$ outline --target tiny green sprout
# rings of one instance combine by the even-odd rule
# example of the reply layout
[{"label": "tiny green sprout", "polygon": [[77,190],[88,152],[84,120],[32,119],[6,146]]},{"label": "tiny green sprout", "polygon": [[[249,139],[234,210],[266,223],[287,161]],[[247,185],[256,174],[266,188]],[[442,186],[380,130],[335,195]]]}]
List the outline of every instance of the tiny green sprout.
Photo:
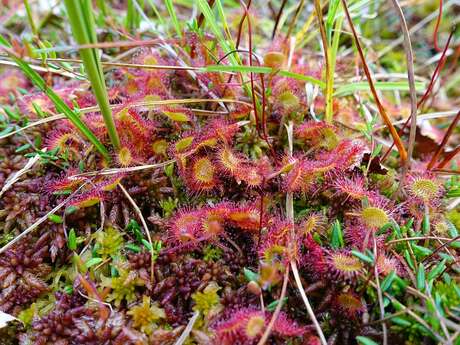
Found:
[{"label": "tiny green sprout", "polygon": [[61,216],[54,214],[50,214],[48,217],[49,220],[55,223],[59,224],[63,223],[63,218]]},{"label": "tiny green sprout", "polygon": [[94,257],[85,262],[85,267],[87,268],[91,268],[91,267],[99,264],[104,261],[103,260],[103,259],[98,257]]},{"label": "tiny green sprout", "polygon": [[249,282],[254,281],[258,281],[259,279],[259,275],[251,270],[246,268],[244,268],[244,275],[247,281]]},{"label": "tiny green sprout", "polygon": [[142,234],[140,226],[136,220],[132,219],[130,219],[130,220],[126,228],[126,229],[128,232],[132,232],[135,236],[137,241],[142,242],[143,238],[144,239]]},{"label": "tiny green sprout", "polygon": [[174,164],[169,164],[164,167],[164,169],[166,176],[171,178],[173,176],[174,170]]},{"label": "tiny green sprout", "polygon": [[23,145],[22,145],[18,147],[15,151],[15,153],[19,153],[24,151],[30,148],[31,146],[32,145],[28,143]]},{"label": "tiny green sprout", "polygon": [[203,259],[206,261],[216,261],[221,258],[223,251],[219,248],[215,247],[211,245],[209,245],[204,248],[203,253],[204,254]]},{"label": "tiny green sprout", "polygon": [[68,238],[68,242],[67,244],[69,249],[73,251],[75,251],[77,247],[77,240],[75,231],[73,228],[69,231]]},{"label": "tiny green sprout", "polygon": [[134,244],[127,244],[126,243],[125,248],[136,253],[140,253],[142,251],[141,247],[138,246]]},{"label": "tiny green sprout", "polygon": [[192,298],[195,303],[193,310],[201,312],[203,315],[207,315],[211,310],[219,306],[220,296],[216,293],[221,289],[215,282],[211,282],[202,292],[197,292],[192,295]]},{"label": "tiny green sprout", "polygon": [[[280,303],[280,300],[276,300],[272,302],[266,307],[267,311],[271,312],[275,312],[274,311],[279,303]],[[281,304],[283,305],[287,302],[288,298],[289,297],[284,297],[282,300]]]}]

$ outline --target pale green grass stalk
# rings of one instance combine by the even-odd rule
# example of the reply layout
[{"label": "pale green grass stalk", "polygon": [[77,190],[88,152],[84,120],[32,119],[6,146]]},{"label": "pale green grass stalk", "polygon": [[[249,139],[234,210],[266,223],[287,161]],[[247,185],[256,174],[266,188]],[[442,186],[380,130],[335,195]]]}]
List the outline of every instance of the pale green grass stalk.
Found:
[{"label": "pale green grass stalk", "polygon": [[33,19],[32,13],[29,2],[28,0],[25,0],[23,1],[27,16],[30,27],[32,32],[34,36],[38,37],[38,31]]},{"label": "pale green grass stalk", "polygon": [[172,20],[176,33],[180,39],[181,37],[182,39],[182,32],[176,13],[172,0],[165,0],[165,4],[169,14]]},{"label": "pale green grass stalk", "polygon": [[327,76],[325,95],[326,97],[326,105],[325,118],[327,122],[332,122],[333,116],[333,98],[334,82],[336,59],[339,43],[340,36],[344,18],[343,16],[339,16],[339,10],[340,0],[333,0],[329,2],[328,12],[325,24],[326,38],[329,52],[328,56],[329,60],[327,64],[328,71]]},{"label": "pale green grass stalk", "polygon": [[[112,144],[117,151],[120,147],[120,143],[113,119],[101,64],[97,50],[93,48],[80,49],[80,54],[87,74],[92,86],[96,98],[98,103]],[[69,0],[64,0],[65,5],[72,30],[75,39],[79,45],[86,44],[92,44],[97,43],[95,28],[95,24],[91,2],[90,0],[83,0],[79,1]]]}]

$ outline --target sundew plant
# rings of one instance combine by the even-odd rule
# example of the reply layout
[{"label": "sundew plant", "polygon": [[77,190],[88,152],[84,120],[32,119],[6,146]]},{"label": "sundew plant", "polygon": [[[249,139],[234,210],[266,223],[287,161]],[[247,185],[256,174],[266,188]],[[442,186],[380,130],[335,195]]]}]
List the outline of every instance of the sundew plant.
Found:
[{"label": "sundew plant", "polygon": [[188,0],[64,1],[3,0],[0,9],[0,344],[43,345],[237,344],[338,345],[442,344],[460,345],[460,125],[460,30],[460,3],[454,0],[390,1],[368,0]]}]

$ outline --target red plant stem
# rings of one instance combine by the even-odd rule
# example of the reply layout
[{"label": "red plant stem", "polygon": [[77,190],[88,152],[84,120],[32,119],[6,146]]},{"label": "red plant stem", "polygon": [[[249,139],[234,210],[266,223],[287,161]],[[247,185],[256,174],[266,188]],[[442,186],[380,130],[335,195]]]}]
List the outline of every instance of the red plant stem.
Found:
[{"label": "red plant stem", "polygon": [[431,171],[434,173],[449,175],[460,175],[460,170],[442,169],[440,169],[436,168]]},{"label": "red plant stem", "polygon": [[[449,37],[437,66],[430,80],[430,82],[424,94],[420,100],[417,104],[417,108],[420,108],[425,102],[430,94],[434,84],[446,62],[446,53],[450,43],[454,30],[452,30]],[[396,143],[394,141],[382,157],[381,161],[384,162],[390,153]],[[401,136],[408,125],[412,117],[409,117],[404,124],[402,128],[398,131],[398,135]],[[459,51],[460,53],[460,48]]]},{"label": "red plant stem", "polygon": [[271,39],[273,40],[276,34],[276,33],[279,23],[282,13],[287,2],[287,0],[283,0],[279,11],[276,18],[274,27],[272,33]]},{"label": "red plant stem", "polygon": [[[454,119],[449,126],[445,134],[441,143],[435,153],[432,157],[427,167],[428,170],[431,170],[437,161],[440,154],[447,143],[448,140],[452,134],[456,126],[460,119],[460,110],[456,115]],[[456,153],[455,150],[452,153],[455,153],[455,154],[451,157],[449,155],[445,158],[443,162],[438,165],[437,168],[441,168],[451,160]],[[450,157],[450,159],[446,161],[445,160]],[[443,164],[442,166],[440,165]]]},{"label": "red plant stem", "polygon": [[428,87],[421,99],[417,105],[419,109],[424,103],[430,94],[433,87],[434,83],[437,79],[441,71],[444,66],[447,59],[446,58],[446,54],[452,38],[454,31],[455,30],[452,30],[447,41],[437,66],[432,76]]},{"label": "red plant stem", "polygon": [[[265,140],[267,144],[274,155],[273,149],[268,141],[268,137],[266,129],[265,100],[265,91],[264,78],[262,74],[260,75],[262,92],[262,112],[261,116],[262,124],[260,127],[259,118],[259,114],[258,114],[256,98],[254,83],[254,77],[252,71],[250,74],[251,87],[251,91],[256,125],[256,129],[260,137]],[[248,25],[248,32],[249,58],[249,63],[252,68],[253,65],[252,39],[252,33],[251,22],[249,13],[248,8],[245,3],[241,0],[240,2],[244,10]],[[263,135],[260,134],[260,128],[262,127]]]},{"label": "red plant stem", "polygon": [[402,142],[385,109],[380,101],[371,76],[370,71],[367,65],[364,54],[359,41],[358,36],[349,12],[348,7],[345,0],[341,0],[348,22],[353,34],[356,45],[363,67],[364,71],[370,87],[373,96],[380,113],[382,117],[392,136],[401,158],[401,162],[405,162],[407,158],[407,153]]},{"label": "red plant stem", "polygon": [[439,12],[436,23],[435,28],[433,34],[434,47],[437,52],[440,52],[441,50],[438,46],[438,32],[440,24],[442,18],[443,10],[443,0],[439,0]]},{"label": "red plant stem", "polygon": [[436,169],[443,169],[459,152],[460,154],[460,145],[458,145],[453,151],[449,152],[442,162],[437,165]]}]

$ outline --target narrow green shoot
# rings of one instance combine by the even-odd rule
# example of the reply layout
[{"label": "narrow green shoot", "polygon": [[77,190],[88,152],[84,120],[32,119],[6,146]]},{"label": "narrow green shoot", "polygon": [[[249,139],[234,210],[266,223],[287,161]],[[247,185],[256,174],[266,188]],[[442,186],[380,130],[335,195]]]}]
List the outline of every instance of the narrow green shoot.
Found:
[{"label": "narrow green shoot", "polygon": [[32,13],[29,2],[28,0],[25,0],[23,1],[27,16],[30,27],[32,32],[35,37],[38,37],[38,31],[33,19]]},{"label": "narrow green shoot", "polygon": [[[119,139],[112,116],[112,112],[110,106],[102,68],[97,50],[93,48],[80,49],[80,55],[98,103],[112,144],[117,151],[120,147],[120,143]],[[78,44],[80,45],[97,43],[94,18],[91,0],[83,0],[79,1],[69,0],[64,0],[65,5],[74,37]]]},{"label": "narrow green shoot", "polygon": [[[125,25],[126,29],[130,32],[134,32],[139,28],[140,24],[141,18],[139,13],[135,7],[135,3],[134,0],[128,0],[127,5],[127,11]],[[142,9],[144,4],[143,0],[139,0],[139,5]]]},{"label": "narrow green shoot", "polygon": [[[336,58],[339,44],[339,40],[343,23],[344,17],[340,17],[335,21],[333,36],[331,31],[329,31],[329,38],[330,45],[329,52],[329,61],[328,68],[329,66],[329,71],[328,75],[329,79],[326,84],[326,112],[325,117],[327,122],[332,122],[333,114],[333,97],[334,79],[336,62]],[[330,28],[326,27],[326,30],[331,30]],[[336,1],[337,5],[340,2]]]},{"label": "narrow green shoot", "polygon": [[160,13],[153,0],[147,0],[148,4],[149,4],[158,20],[158,22],[162,25],[166,24],[163,18],[160,14]]},{"label": "narrow green shoot", "polygon": [[11,46],[5,38],[0,35],[0,43],[5,49],[13,60],[19,67],[26,76],[30,79],[32,83],[48,96],[55,106],[57,111],[64,114],[81,133],[89,140],[104,157],[106,160],[110,160],[110,155],[105,147],[94,134],[79,117],[52,89],[48,87],[42,77],[27,64],[27,63],[17,56],[10,50]]},{"label": "narrow green shoot", "polygon": [[172,0],[165,0],[165,4],[169,14],[171,18],[176,32],[179,37],[182,38],[182,32],[176,13]]}]

